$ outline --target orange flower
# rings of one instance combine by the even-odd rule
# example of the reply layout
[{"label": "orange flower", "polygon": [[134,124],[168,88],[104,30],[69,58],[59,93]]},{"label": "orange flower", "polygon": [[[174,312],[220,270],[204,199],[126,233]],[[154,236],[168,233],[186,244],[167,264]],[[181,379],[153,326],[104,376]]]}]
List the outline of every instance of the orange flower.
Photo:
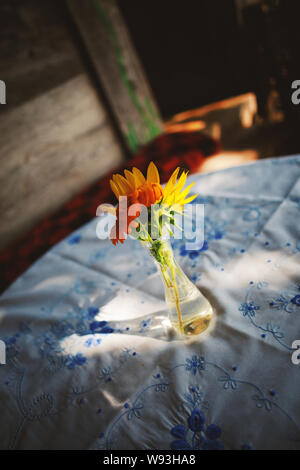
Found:
[{"label": "orange flower", "polygon": [[[118,208],[116,210],[116,223],[111,232],[110,237],[113,244],[116,245],[119,241],[123,243],[127,234],[131,232],[131,227],[138,227],[137,223],[130,225],[135,219],[139,217],[142,207],[149,207],[154,204],[159,203],[166,208],[164,214],[169,213],[172,218],[174,214],[171,214],[172,210],[182,211],[184,205],[195,199],[197,195],[187,197],[191,188],[195,184],[192,183],[184,189],[187,177],[187,172],[183,172],[177,180],[180,168],[176,168],[166,185],[164,189],[162,188],[158,171],[154,163],[150,162],[147,171],[147,180],[138,168],[133,168],[131,172],[127,170],[124,171],[124,176],[117,174],[112,176],[110,182],[111,188],[119,202]],[[136,215],[132,216],[128,215],[128,211],[133,204],[137,204],[136,209]],[[123,205],[121,198],[123,196],[127,196],[127,205]]]},{"label": "orange flower", "polygon": [[[125,238],[127,233],[128,235],[131,231],[130,223],[131,225],[140,214],[140,211],[137,211],[135,216],[129,216],[126,210],[122,209],[122,206],[118,205],[116,212],[116,222],[110,233],[110,239],[115,246],[119,242],[124,243]],[[136,228],[138,225],[136,222],[133,226]]]},{"label": "orange flower", "polygon": [[[127,201],[128,209],[134,204],[139,204],[148,207],[160,201],[163,196],[163,189],[160,183],[160,179],[158,171],[153,162],[150,162],[147,171],[147,180],[138,168],[133,168],[131,172],[127,170],[124,171],[125,177],[118,174],[112,176],[112,180],[110,180],[110,186],[119,201],[121,196],[127,196]],[[111,241],[115,246],[119,240],[122,244],[127,233],[130,233],[130,223],[141,214],[138,211],[136,216],[129,216],[123,212],[119,205],[116,212],[116,224],[113,228],[111,234]],[[122,215],[126,221],[123,228],[119,227],[119,222]]]},{"label": "orange flower", "polygon": [[143,204],[144,206],[148,207],[156,202],[160,201],[163,196],[163,190],[160,184],[154,183],[145,182],[141,187],[136,190],[133,194],[128,196],[128,198],[132,204],[137,203]]}]

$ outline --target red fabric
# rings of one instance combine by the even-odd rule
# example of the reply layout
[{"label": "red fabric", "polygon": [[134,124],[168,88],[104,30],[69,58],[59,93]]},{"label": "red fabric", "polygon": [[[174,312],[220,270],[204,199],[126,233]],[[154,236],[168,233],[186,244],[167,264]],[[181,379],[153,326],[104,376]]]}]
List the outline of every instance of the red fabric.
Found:
[{"label": "red fabric", "polygon": [[4,290],[36,260],[55,244],[63,239],[79,227],[95,217],[97,207],[102,203],[114,203],[115,199],[110,189],[109,182],[112,174],[122,172],[125,168],[138,167],[142,172],[146,171],[148,164],[152,159],[159,169],[162,181],[166,181],[176,167],[180,166],[191,173],[198,171],[202,163],[206,157],[216,153],[220,150],[220,144],[214,140],[198,132],[190,133],[182,133],[164,134],[158,137],[139,151],[137,155],[130,160],[123,166],[115,169],[81,192],[67,203],[55,214],[45,218],[27,234],[0,253],[1,274],[0,285],[0,293]]}]

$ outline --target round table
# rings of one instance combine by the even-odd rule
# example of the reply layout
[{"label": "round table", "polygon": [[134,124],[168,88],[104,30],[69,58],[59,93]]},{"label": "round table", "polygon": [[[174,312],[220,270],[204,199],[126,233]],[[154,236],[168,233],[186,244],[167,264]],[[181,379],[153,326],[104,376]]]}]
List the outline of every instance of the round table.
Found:
[{"label": "round table", "polygon": [[205,204],[205,242],[201,250],[186,251],[182,239],[174,242],[175,253],[185,272],[211,301],[218,319],[211,334],[180,341],[153,336],[152,324],[165,308],[162,284],[153,262],[139,243],[129,239],[115,248],[109,240],[101,241],[96,237],[97,217],[57,245],[27,270],[0,298],[0,339],[6,343],[6,364],[0,366],[1,448],[33,449],[300,449],[300,366],[294,342],[300,339],[300,156],[261,160],[253,164],[204,175],[193,175],[188,180],[197,182],[192,190],[200,194],[195,202]]}]

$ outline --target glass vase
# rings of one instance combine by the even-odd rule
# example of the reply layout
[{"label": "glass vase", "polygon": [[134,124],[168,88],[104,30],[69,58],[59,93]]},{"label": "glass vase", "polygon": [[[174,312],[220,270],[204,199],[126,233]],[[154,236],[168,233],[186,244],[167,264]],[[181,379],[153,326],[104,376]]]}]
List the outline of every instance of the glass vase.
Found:
[{"label": "glass vase", "polygon": [[185,336],[199,335],[208,329],[212,325],[212,321],[214,317],[214,312],[210,303],[193,283],[187,277],[176,260],[171,246],[169,240],[156,240],[146,245],[159,270],[164,287],[166,304],[167,303],[169,319],[172,325],[180,335]]}]

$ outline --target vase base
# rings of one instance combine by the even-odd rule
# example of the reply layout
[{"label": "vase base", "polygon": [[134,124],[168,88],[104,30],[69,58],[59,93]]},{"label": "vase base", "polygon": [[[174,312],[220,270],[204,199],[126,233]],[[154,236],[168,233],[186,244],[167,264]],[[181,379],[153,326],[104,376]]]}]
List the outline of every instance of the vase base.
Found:
[{"label": "vase base", "polygon": [[[199,314],[194,316],[183,323],[183,334],[188,337],[202,334],[203,333],[210,327],[214,314],[212,307],[210,306],[208,310],[204,313]],[[179,330],[178,325],[176,325],[176,329]]]}]

